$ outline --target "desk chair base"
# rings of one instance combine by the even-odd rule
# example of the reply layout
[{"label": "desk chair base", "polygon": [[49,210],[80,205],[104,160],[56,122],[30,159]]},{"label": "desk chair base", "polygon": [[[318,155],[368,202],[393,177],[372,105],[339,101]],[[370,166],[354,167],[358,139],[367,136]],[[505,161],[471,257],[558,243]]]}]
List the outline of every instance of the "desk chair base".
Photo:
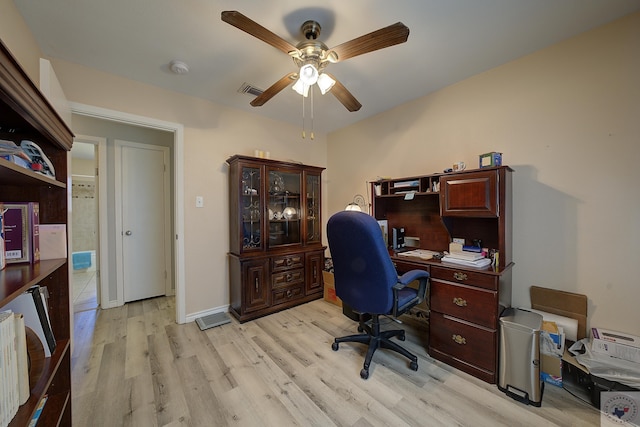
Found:
[{"label": "desk chair base", "polygon": [[374,353],[379,347],[390,349],[407,357],[410,361],[409,367],[414,371],[418,371],[417,357],[399,345],[390,339],[397,336],[400,341],[405,341],[405,330],[398,330],[380,331],[379,315],[372,315],[372,321],[371,326],[363,322],[358,325],[358,331],[366,331],[366,333],[346,336],[345,337],[335,338],[332,348],[336,352],[339,348],[339,343],[346,342],[355,342],[368,344],[368,348],[363,367],[360,373],[361,379],[367,379],[369,376],[369,368]]}]

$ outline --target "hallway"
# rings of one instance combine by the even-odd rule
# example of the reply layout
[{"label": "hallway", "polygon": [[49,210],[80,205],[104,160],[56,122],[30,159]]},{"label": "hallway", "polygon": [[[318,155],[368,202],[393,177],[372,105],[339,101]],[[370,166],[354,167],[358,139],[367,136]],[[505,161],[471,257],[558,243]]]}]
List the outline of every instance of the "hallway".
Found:
[{"label": "hallway", "polygon": [[88,269],[74,270],[72,275],[73,301],[74,312],[78,312],[90,310],[98,308],[97,295],[97,281],[95,264],[95,260],[93,260],[92,264]]}]

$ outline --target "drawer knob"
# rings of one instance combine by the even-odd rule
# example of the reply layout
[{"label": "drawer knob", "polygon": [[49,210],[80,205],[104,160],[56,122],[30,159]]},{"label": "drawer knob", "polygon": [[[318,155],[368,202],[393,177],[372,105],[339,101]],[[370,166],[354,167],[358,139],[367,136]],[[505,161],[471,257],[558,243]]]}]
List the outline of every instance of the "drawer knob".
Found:
[{"label": "drawer knob", "polygon": [[292,294],[291,290],[287,290],[286,294],[287,298],[291,298]]},{"label": "drawer knob", "polygon": [[452,337],[453,341],[457,343],[458,344],[462,345],[466,344],[466,339],[460,335],[456,334],[455,333]]},{"label": "drawer knob", "polygon": [[467,274],[460,272],[454,272],[454,274],[453,275],[456,280],[463,281],[468,279],[468,278]]},{"label": "drawer knob", "polygon": [[286,281],[289,282],[292,280],[292,274],[287,274],[286,277]]},{"label": "drawer knob", "polygon": [[465,307],[467,306],[467,302],[465,299],[457,297],[454,297],[453,299],[453,303],[458,306],[461,307]]}]

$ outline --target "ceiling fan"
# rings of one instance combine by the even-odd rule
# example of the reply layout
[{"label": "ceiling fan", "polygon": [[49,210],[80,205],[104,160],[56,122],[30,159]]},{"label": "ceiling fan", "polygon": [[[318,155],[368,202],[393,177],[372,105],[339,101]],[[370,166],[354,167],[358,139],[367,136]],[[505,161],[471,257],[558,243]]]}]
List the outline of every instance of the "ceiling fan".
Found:
[{"label": "ceiling fan", "polygon": [[253,36],[290,55],[298,68],[297,72],[288,73],[249,103],[253,106],[261,106],[282,90],[294,82],[293,90],[306,97],[311,86],[317,84],[323,94],[330,91],[349,111],[358,111],[361,107],[360,103],[333,75],[326,73],[325,69],[329,63],[336,63],[363,54],[406,42],[409,34],[409,28],[400,22],[356,38],[329,49],[326,45],[317,39],[321,30],[320,24],[312,20],[302,23],[301,30],[306,39],[294,45],[237,11],[223,11],[220,16],[223,21]]}]

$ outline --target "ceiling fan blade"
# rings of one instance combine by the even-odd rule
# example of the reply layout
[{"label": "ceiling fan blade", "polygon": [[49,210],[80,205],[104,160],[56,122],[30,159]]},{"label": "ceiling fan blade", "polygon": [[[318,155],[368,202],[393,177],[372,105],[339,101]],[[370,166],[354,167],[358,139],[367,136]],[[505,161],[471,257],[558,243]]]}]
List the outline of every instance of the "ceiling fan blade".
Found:
[{"label": "ceiling fan blade", "polygon": [[347,109],[348,111],[353,112],[358,111],[362,106],[358,100],[347,90],[345,86],[341,83],[332,75],[328,73],[324,73],[330,76],[335,82],[334,86],[331,88],[330,93],[334,95]]},{"label": "ceiling fan blade", "polygon": [[221,20],[255,37],[288,54],[291,52],[298,52],[298,49],[293,45],[259,24],[237,11],[223,11],[221,14]]},{"label": "ceiling fan blade", "polygon": [[405,26],[401,21],[389,26],[359,37],[341,44],[331,49],[338,57],[337,61],[342,61],[353,57],[406,42],[409,35],[409,28]]},{"label": "ceiling fan blade", "polygon": [[254,107],[261,106],[264,104],[274,96],[288,86],[295,80],[297,76],[297,72],[291,72],[284,76],[271,86],[265,90],[262,94],[258,96],[253,100],[249,103]]}]

